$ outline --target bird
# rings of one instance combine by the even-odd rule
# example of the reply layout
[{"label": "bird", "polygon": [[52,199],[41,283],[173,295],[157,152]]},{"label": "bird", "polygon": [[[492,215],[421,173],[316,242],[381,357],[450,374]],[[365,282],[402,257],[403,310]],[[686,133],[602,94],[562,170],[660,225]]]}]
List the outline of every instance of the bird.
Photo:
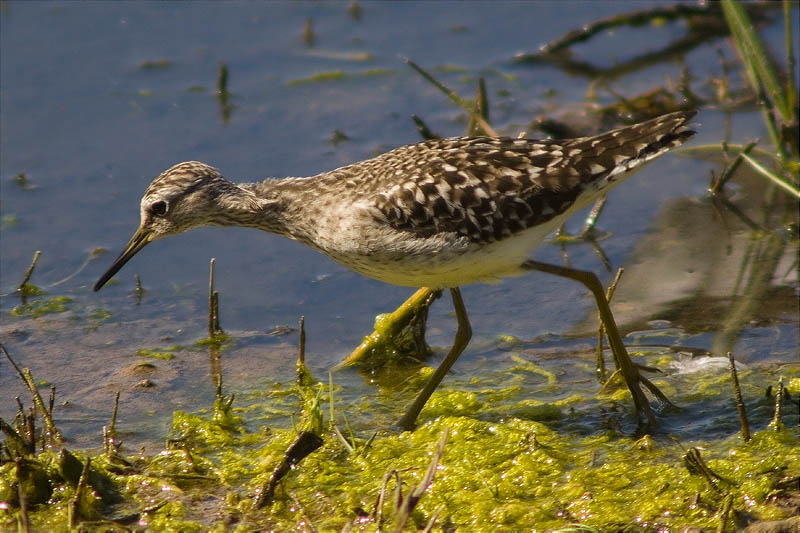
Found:
[{"label": "bird", "polygon": [[133,257],[150,242],[202,226],[234,226],[255,228],[299,241],[359,274],[394,285],[450,290],[459,326],[452,349],[399,424],[410,427],[423,405],[470,340],[471,330],[459,287],[482,282],[492,283],[531,271],[530,253],[571,215],[595,201],[647,163],[686,142],[695,132],[688,125],[696,110],[674,112],[592,136],[561,140],[476,136],[433,139],[402,146],[378,156],[309,177],[272,178],[250,183],[232,183],[211,165],[195,161],[181,162],[160,173],[148,186],[140,202],[140,225],[121,253],[93,286],[98,291]]}]

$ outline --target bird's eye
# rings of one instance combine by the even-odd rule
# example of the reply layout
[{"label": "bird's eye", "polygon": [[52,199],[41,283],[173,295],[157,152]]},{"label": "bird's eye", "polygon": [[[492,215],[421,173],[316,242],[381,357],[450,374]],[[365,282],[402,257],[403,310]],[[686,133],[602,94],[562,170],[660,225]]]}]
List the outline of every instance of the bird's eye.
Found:
[{"label": "bird's eye", "polygon": [[158,216],[162,216],[166,214],[167,210],[167,203],[164,201],[157,201],[150,206],[150,210],[153,215]]}]

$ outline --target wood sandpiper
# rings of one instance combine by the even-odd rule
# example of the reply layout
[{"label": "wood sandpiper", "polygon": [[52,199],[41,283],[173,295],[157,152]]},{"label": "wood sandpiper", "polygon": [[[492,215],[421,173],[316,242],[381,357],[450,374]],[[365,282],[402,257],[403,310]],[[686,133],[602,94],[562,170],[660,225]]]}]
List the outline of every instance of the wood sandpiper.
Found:
[{"label": "wood sandpiper", "polygon": [[307,178],[269,179],[255,183],[235,184],[225,179],[216,168],[196,161],[179,163],[160,174],[147,188],[141,201],[141,224],[118,258],[93,286],[96,292],[137,253],[152,241],[200,226],[240,226],[257,228],[300,241],[345,266],[368,277],[396,285],[450,290],[459,324],[453,347],[398,424],[406,429],[412,427],[423,406],[468,343],[472,332],[458,287],[477,282],[490,282],[536,270],[560,274],[583,282],[592,290],[609,334],[609,340],[639,409],[653,415],[638,382],[650,383],[636,371],[626,353],[599,282],[594,274],[530,261],[527,255],[571,214],[593,202],[651,160],[684,143],[695,133],[686,124],[696,111],[679,111],[595,136],[564,140],[545,140],[481,137],[464,137],[430,140],[397,148],[380,156]]}]

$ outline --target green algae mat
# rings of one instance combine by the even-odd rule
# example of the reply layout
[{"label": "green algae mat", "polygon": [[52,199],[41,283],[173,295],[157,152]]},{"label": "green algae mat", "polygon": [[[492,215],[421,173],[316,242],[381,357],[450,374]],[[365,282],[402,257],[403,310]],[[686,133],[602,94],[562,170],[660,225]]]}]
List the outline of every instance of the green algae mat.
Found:
[{"label": "green algae mat", "polygon": [[[331,380],[317,383],[305,368],[298,382],[275,383],[270,390],[249,391],[241,400],[224,395],[220,385],[215,404],[193,413],[174,412],[171,431],[160,454],[121,454],[114,427],[107,428],[104,450],[73,452],[45,429],[32,440],[26,429],[37,425],[21,416],[12,424],[2,423],[6,438],[0,475],[0,523],[5,530],[59,531],[242,531],[265,530],[348,531],[450,530],[601,531],[679,531],[690,525],[713,531],[732,531],[753,523],[790,519],[797,509],[800,462],[797,421],[800,369],[789,364],[777,372],[765,368],[743,370],[738,375],[751,434],[745,443],[736,408],[731,374],[725,370],[681,374],[655,380],[677,405],[662,408],[657,427],[636,427],[627,388],[613,386],[592,395],[599,387],[564,383],[551,371],[532,362],[523,352],[510,358],[511,364],[477,378],[455,377],[433,396],[414,431],[399,432],[388,421],[397,417],[431,369],[424,366],[402,389],[382,388],[375,397],[345,400],[348,392]],[[535,400],[559,388],[572,389],[554,401]],[[665,356],[653,353],[643,359],[650,363]],[[124,415],[114,423],[124,426]]]}]

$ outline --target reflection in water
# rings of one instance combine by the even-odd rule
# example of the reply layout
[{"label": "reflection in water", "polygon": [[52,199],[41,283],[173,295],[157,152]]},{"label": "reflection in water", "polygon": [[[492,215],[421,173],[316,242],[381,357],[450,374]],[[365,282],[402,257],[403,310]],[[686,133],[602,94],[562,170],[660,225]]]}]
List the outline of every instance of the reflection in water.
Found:
[{"label": "reflection in water", "polygon": [[219,345],[215,343],[210,343],[209,348],[210,374],[212,378],[212,384],[218,396],[222,394],[222,377],[221,354]]},{"label": "reflection in water", "polygon": [[[666,205],[654,222],[650,234],[637,245],[614,297],[614,310],[617,320],[627,330],[646,329],[651,321],[664,319],[690,333],[714,331],[710,352],[719,355],[733,351],[746,326],[754,323],[783,323],[797,310],[792,284],[797,283],[797,270],[792,266],[797,256],[797,244],[784,236],[785,228],[797,220],[796,206],[792,200],[754,174],[742,174],[736,178],[740,188],[723,202],[681,198]],[[591,327],[588,319],[580,329]]]}]

